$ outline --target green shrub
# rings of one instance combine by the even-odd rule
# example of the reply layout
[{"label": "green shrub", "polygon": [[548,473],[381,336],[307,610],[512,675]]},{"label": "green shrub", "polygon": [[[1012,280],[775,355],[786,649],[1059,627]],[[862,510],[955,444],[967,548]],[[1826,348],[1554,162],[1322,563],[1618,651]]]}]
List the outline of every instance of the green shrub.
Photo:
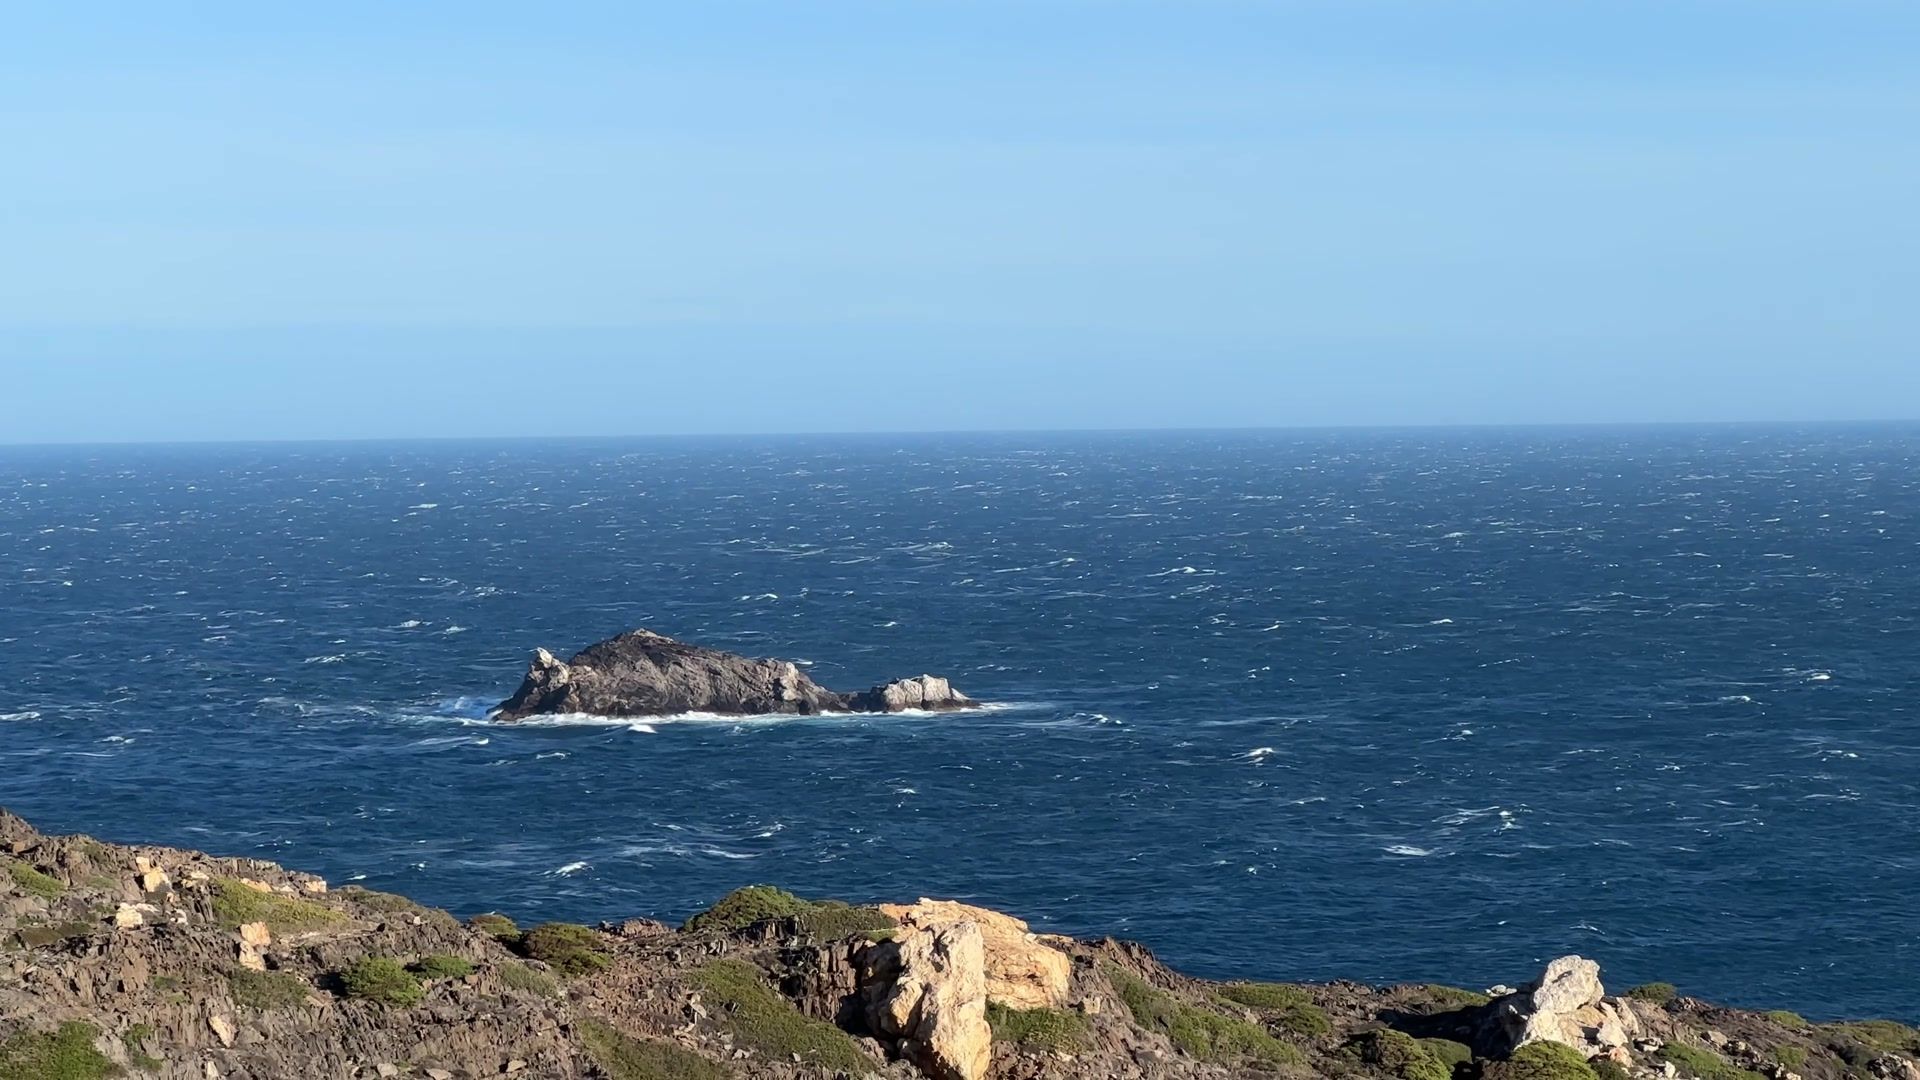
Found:
[{"label": "green shrub", "polygon": [[402,895],[373,890],[358,886],[348,885],[334,891],[336,895],[366,909],[383,913],[405,913],[425,910],[416,902]]},{"label": "green shrub", "polygon": [[424,998],[424,991],[418,979],[395,959],[389,957],[369,956],[357,961],[341,974],[341,983],[348,997],[401,1008],[417,1004]]},{"label": "green shrub", "polygon": [[1313,1003],[1307,991],[1297,986],[1268,983],[1237,982],[1227,984],[1219,989],[1218,996],[1222,1001],[1259,1010],[1264,1020],[1294,1038],[1311,1040],[1329,1034],[1333,1027],[1325,1012]]},{"label": "green shrub", "polygon": [[145,1023],[137,1023],[129,1026],[122,1036],[122,1042],[126,1048],[129,1061],[138,1069],[149,1072],[157,1071],[165,1065],[164,1060],[152,1056],[145,1052],[143,1044],[155,1034],[153,1027]]},{"label": "green shrub", "polygon": [[267,1010],[297,1006],[305,1002],[309,995],[309,986],[305,981],[285,972],[276,971],[266,972],[238,968],[228,974],[229,991],[234,1001],[241,1006],[259,1010]]},{"label": "green shrub", "polygon": [[1471,1048],[1459,1042],[1442,1038],[1422,1038],[1417,1040],[1420,1046],[1439,1062],[1451,1069],[1456,1066],[1472,1062],[1473,1056]]},{"label": "green shrub", "polygon": [[500,966],[499,973],[504,984],[510,988],[544,997],[552,997],[558,992],[559,984],[553,976],[520,962],[510,961]]},{"label": "green shrub", "polygon": [[1382,1028],[1362,1032],[1352,1038],[1344,1049],[1344,1053],[1379,1071],[1402,1080],[1451,1080],[1452,1068],[1437,1059],[1413,1037],[1396,1030]]},{"label": "green shrub", "polygon": [[833,941],[851,937],[897,930],[897,921],[876,908],[849,905],[839,901],[815,902],[797,917],[798,928],[803,935],[824,941]]},{"label": "green shrub", "polygon": [[68,921],[50,925],[22,925],[15,930],[15,936],[22,946],[29,948],[40,948],[56,945],[69,940],[91,936],[95,928],[93,924],[77,921]]},{"label": "green shrub", "polygon": [[1506,1060],[1488,1064],[1483,1071],[1484,1080],[1598,1080],[1597,1074],[1578,1051],[1559,1043],[1543,1041],[1528,1044],[1518,1049]]},{"label": "green shrub", "polygon": [[348,920],[343,914],[315,901],[274,893],[262,892],[234,879],[219,879],[214,882],[213,914],[216,921],[227,927],[236,929],[244,923],[264,922],[277,937],[336,926]]},{"label": "green shrub", "polygon": [[582,1041],[589,1055],[612,1080],[723,1080],[730,1075],[724,1068],[678,1046],[655,1041],[634,1039],[597,1020],[587,1019],[579,1025]]},{"label": "green shrub", "polygon": [[835,940],[897,928],[897,921],[875,908],[853,906],[840,901],[810,901],[773,886],[756,885],[744,887],[728,894],[711,907],[687,920],[682,929],[688,932],[712,932],[733,933],[769,919],[794,918],[801,934],[824,940]]},{"label": "green shrub", "polygon": [[798,916],[812,905],[789,892],[768,885],[753,885],[734,890],[706,910],[689,918],[681,928],[687,932],[719,931],[733,932],[768,919]]},{"label": "green shrub", "polygon": [[1285,984],[1250,982],[1231,982],[1219,987],[1219,995],[1230,1001],[1256,1009],[1282,1009],[1297,1005],[1313,1003],[1310,995],[1301,987]]},{"label": "green shrub", "polygon": [[1047,1008],[1017,1009],[990,1001],[987,1007],[987,1016],[995,1040],[1044,1051],[1073,1054],[1084,1051],[1089,1045],[1089,1025],[1085,1016],[1079,1013]]},{"label": "green shrub", "polygon": [[1788,1010],[1774,1010],[1764,1013],[1765,1018],[1778,1025],[1793,1030],[1807,1030],[1811,1026],[1807,1020],[1799,1014]]},{"label": "green shrub", "polygon": [[1808,1051],[1806,1047],[1795,1044],[1785,1044],[1775,1048],[1772,1054],[1778,1063],[1796,1071],[1804,1065],[1808,1056]]},{"label": "green shrub", "polygon": [[93,1025],[80,1022],[66,1022],[53,1033],[22,1031],[0,1043],[0,1080],[101,1080],[121,1074],[122,1070],[97,1050],[94,1044],[100,1033]]},{"label": "green shrub", "polygon": [[1865,1020],[1827,1025],[1824,1030],[1829,1033],[1856,1040],[1876,1050],[1916,1054],[1920,1054],[1920,1032],[1896,1022],[1885,1020]]},{"label": "green shrub", "polygon": [[1624,992],[1627,997],[1657,1005],[1664,1006],[1673,1001],[1678,995],[1677,989],[1673,984],[1665,982],[1652,982],[1633,987]]},{"label": "green shrub", "polygon": [[1458,1009],[1484,1006],[1492,1000],[1488,995],[1477,991],[1440,984],[1426,984],[1420,988],[1427,998],[1444,1009],[1449,1011]]},{"label": "green shrub", "polygon": [[520,931],[512,918],[495,913],[474,915],[469,921],[470,927],[504,944],[511,946],[519,941]]},{"label": "green shrub", "polygon": [[443,954],[434,954],[425,957],[409,966],[408,970],[422,979],[433,980],[462,979],[474,973],[474,965],[464,958]]},{"label": "green shrub", "polygon": [[1661,1058],[1672,1063],[1683,1075],[1702,1080],[1765,1080],[1760,1074],[1739,1068],[1715,1051],[1678,1042],[1668,1042],[1658,1053]]},{"label": "green shrub", "polygon": [[1590,1062],[1589,1066],[1600,1080],[1631,1080],[1632,1074],[1627,1068],[1617,1062],[1607,1058],[1599,1058]]},{"label": "green shrub", "polygon": [[775,1060],[798,1056],[800,1060],[861,1075],[874,1070],[875,1064],[847,1034],[830,1023],[804,1016],[765,981],[756,967],[738,959],[722,959],[697,970],[691,980],[708,999],[713,1013],[741,1044]]},{"label": "green shrub", "polygon": [[1306,1059],[1299,1048],[1276,1038],[1262,1028],[1244,1020],[1190,1004],[1151,985],[1139,977],[1116,966],[1107,965],[1107,976],[1138,1025],[1164,1033],[1176,1048],[1194,1058],[1211,1062],[1226,1062],[1245,1057],[1276,1065],[1302,1065]]},{"label": "green shrub", "polygon": [[546,923],[529,930],[521,938],[520,949],[525,956],[546,963],[565,976],[586,976],[605,970],[612,963],[606,945],[599,934],[584,926],[566,923]]},{"label": "green shrub", "polygon": [[65,883],[23,862],[10,859],[6,861],[7,874],[17,887],[44,900],[56,899],[66,891]]}]

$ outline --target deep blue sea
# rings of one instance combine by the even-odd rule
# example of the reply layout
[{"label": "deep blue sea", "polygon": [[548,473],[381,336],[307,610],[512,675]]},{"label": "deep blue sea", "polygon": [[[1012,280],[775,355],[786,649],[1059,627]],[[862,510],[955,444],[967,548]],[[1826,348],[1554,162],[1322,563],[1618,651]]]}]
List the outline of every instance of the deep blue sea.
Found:
[{"label": "deep blue sea", "polygon": [[[1052,931],[1132,936],[1196,975],[1516,984],[1565,951],[1597,957],[1614,987],[1657,978],[1732,1004],[1920,1019],[1920,426],[1028,435],[0,449],[0,802],[47,828],[263,857],[467,912],[495,907],[525,918],[682,917],[752,881],[856,900],[952,896],[1015,912]],[[796,659],[836,689],[931,670],[1001,709],[947,716],[489,725],[484,711],[513,689],[536,645],[563,654],[637,625],[734,651]]]}]

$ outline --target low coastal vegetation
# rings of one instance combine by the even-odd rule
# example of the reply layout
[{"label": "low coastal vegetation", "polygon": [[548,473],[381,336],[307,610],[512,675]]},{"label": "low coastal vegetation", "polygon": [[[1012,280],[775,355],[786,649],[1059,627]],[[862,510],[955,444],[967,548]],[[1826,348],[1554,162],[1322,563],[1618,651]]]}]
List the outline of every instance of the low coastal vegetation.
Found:
[{"label": "low coastal vegetation", "polygon": [[523,934],[516,948],[526,957],[543,962],[562,975],[576,977],[589,975],[605,970],[612,962],[603,938],[593,930],[578,924],[553,922],[537,926]]},{"label": "low coastal vegetation", "polygon": [[509,988],[543,997],[552,997],[559,992],[559,982],[552,975],[517,961],[506,961],[499,966],[499,974],[503,983]]},{"label": "low coastal vegetation", "polygon": [[1243,1058],[1274,1065],[1302,1065],[1306,1059],[1298,1047],[1276,1038],[1260,1026],[1216,1010],[1192,1004],[1115,965],[1108,965],[1105,973],[1136,1023],[1150,1030],[1161,1032],[1182,1052],[1202,1061],[1226,1064]]},{"label": "low coastal vegetation", "polygon": [[636,1039],[620,1032],[603,1022],[591,1019],[581,1025],[581,1037],[587,1052],[611,1080],[726,1080],[731,1074],[721,1066],[677,1046],[661,1041]]},{"label": "low coastal vegetation", "polygon": [[1662,1060],[1672,1063],[1681,1075],[1699,1080],[1767,1080],[1760,1073],[1737,1067],[1716,1051],[1675,1041],[1667,1043],[1658,1053]]},{"label": "low coastal vegetation", "polygon": [[1388,1028],[1379,1028],[1360,1033],[1348,1042],[1343,1052],[1350,1058],[1398,1080],[1449,1080],[1452,1074],[1451,1066],[1441,1062],[1419,1041],[1405,1033]]},{"label": "low coastal vegetation", "polygon": [[213,915],[217,921],[230,928],[257,922],[265,923],[275,936],[284,936],[333,927],[348,921],[347,915],[316,901],[267,891],[239,879],[228,878],[214,881]]},{"label": "low coastal vegetation", "polygon": [[407,970],[421,979],[431,981],[466,978],[474,972],[476,966],[465,958],[443,954],[431,954],[408,966]]},{"label": "low coastal vegetation", "polygon": [[1228,983],[1219,990],[1218,996],[1228,1002],[1257,1011],[1265,1021],[1293,1039],[1302,1040],[1318,1039],[1331,1033],[1333,1027],[1324,1010],[1314,1003],[1310,994],[1303,988],[1288,984],[1244,982]]},{"label": "low coastal vegetation", "polygon": [[521,932],[514,920],[498,913],[487,913],[473,916],[469,921],[469,926],[510,947],[519,941]]},{"label": "low coastal vegetation", "polygon": [[94,1044],[101,1034],[95,1026],[82,1022],[62,1023],[55,1032],[22,1031],[0,1042],[0,1080],[97,1080],[120,1075],[122,1070],[100,1052]]},{"label": "low coastal vegetation", "polygon": [[1677,987],[1667,982],[1652,982],[1635,986],[1625,991],[1625,996],[1652,1004],[1663,1006],[1675,1000],[1678,995]]},{"label": "low coastal vegetation", "polygon": [[57,898],[66,891],[66,886],[58,879],[22,862],[10,859],[5,861],[7,874],[14,884],[30,894],[45,900]]},{"label": "low coastal vegetation", "polygon": [[709,908],[687,920],[682,929],[687,932],[734,933],[759,923],[777,919],[792,919],[800,935],[830,941],[861,934],[875,940],[896,928],[896,921],[877,909],[851,905],[836,900],[816,901],[804,899],[788,891],[765,885],[752,885],[735,890]]},{"label": "low coastal vegetation", "polygon": [[227,975],[229,992],[235,1003],[247,1008],[263,1011],[291,1007],[304,1003],[310,995],[308,983],[285,972],[236,969]]},{"label": "low coastal vegetation", "polygon": [[1089,1045],[1089,1024],[1084,1014],[1051,1008],[1012,1008],[997,1002],[988,1002],[987,1015],[994,1041],[1011,1043],[1035,1050],[1064,1054],[1074,1054],[1083,1051]]},{"label": "low coastal vegetation", "polygon": [[345,997],[396,1007],[408,1007],[419,1003],[424,997],[424,990],[419,979],[396,959],[384,956],[369,956],[356,961],[338,976]]},{"label": "low coastal vegetation", "polygon": [[743,1046],[778,1059],[790,1058],[832,1069],[842,1069],[859,1074],[872,1070],[873,1062],[844,1031],[830,1023],[804,1016],[766,981],[758,968],[739,959],[722,959],[695,971],[690,981],[718,1011],[722,1023]]},{"label": "low coastal vegetation", "polygon": [[1580,1051],[1558,1043],[1541,1041],[1522,1046],[1506,1059],[1488,1064],[1483,1073],[1483,1080],[1599,1080],[1598,1075]]}]

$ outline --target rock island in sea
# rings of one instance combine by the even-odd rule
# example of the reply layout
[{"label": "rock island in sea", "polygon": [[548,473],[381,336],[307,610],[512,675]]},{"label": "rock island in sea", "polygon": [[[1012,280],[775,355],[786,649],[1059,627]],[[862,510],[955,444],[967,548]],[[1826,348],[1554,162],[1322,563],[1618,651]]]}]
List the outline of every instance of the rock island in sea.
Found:
[{"label": "rock island in sea", "polygon": [[740,716],[969,709],[979,704],[951,687],[947,679],[928,675],[898,680],[853,693],[840,693],[819,686],[793,662],[751,658],[690,644],[638,628],[590,646],[563,663],[545,649],[538,649],[518,690],[491,713],[496,720],[515,721],[539,715],[579,713],[610,717],[653,717],[695,712]]},{"label": "rock island in sea", "polygon": [[[676,928],[640,917],[594,927],[556,923],[524,927],[475,896],[466,917],[259,861],[45,834],[0,809],[0,1080],[93,1080],[113,1076],[190,1080],[311,1080],[317,1078],[712,1080],[731,1078],[898,1080],[1329,1077],[1399,1080],[1795,1080],[1920,1080],[1920,1032],[1893,1022],[1813,1023],[1793,1013],[1720,1008],[1656,983],[1609,995],[1592,960],[1569,955],[1516,978],[1519,989],[1201,981],[1168,969],[1138,944],[1037,934],[1013,915],[929,898],[868,906],[800,898],[769,885],[739,889]],[[1273,968],[1284,969],[1285,942],[1274,942]]]}]

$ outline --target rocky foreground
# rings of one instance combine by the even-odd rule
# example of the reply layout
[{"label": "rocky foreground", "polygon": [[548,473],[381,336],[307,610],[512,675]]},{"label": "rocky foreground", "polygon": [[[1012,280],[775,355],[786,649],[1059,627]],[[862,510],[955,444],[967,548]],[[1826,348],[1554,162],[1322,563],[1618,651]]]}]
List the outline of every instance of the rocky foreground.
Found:
[{"label": "rocky foreground", "polygon": [[0,1080],[287,1078],[608,1078],[612,1080],[719,1080],[723,1078],[1081,1078],[1374,1077],[1407,1080],[1597,1080],[1668,1076],[1716,1080],[1879,1078],[1920,1080],[1920,1032],[1888,1021],[1815,1025],[1791,1013],[1727,1010],[1651,985],[1608,997],[1590,960],[1564,956],[1519,990],[1204,982],[1168,970],[1137,944],[1036,935],[1011,916],[939,900],[873,907],[806,901],[764,886],[737,891],[678,929],[640,918],[593,928],[555,923],[521,929],[500,913],[461,919],[390,894],[342,887],[270,863],[44,834],[0,810]]},{"label": "rocky foreground", "polygon": [[945,678],[927,675],[893,681],[851,694],[822,688],[793,662],[750,658],[683,642],[639,628],[587,647],[565,663],[539,648],[516,692],[491,713],[494,720],[517,721],[540,715],[578,713],[610,717],[654,717],[696,712],[743,716],[859,712],[899,712],[912,709],[953,710],[979,707],[977,702],[953,688]]}]

